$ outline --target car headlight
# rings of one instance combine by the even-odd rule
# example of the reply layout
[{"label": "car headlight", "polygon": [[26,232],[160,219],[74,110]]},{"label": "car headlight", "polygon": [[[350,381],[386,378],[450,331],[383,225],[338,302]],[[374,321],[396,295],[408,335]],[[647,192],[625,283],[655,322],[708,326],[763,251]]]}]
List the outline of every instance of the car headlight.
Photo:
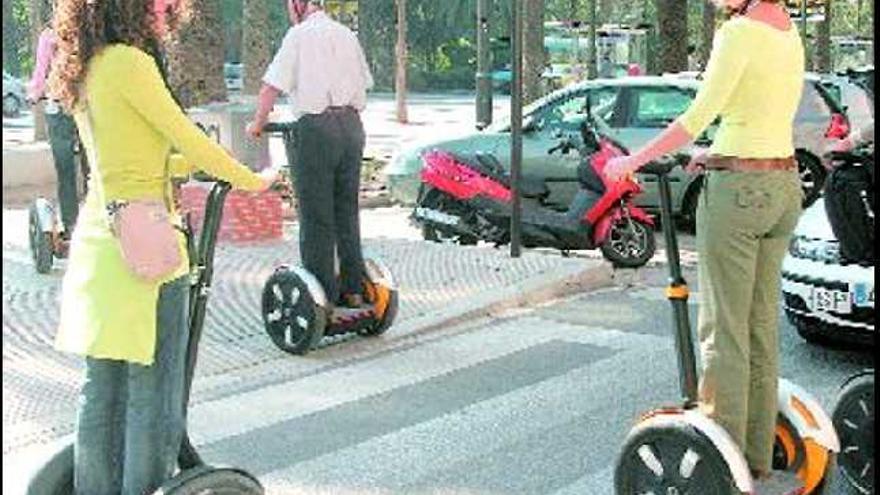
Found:
[{"label": "car headlight", "polygon": [[841,262],[839,242],[835,241],[828,241],[824,240],[807,238],[802,236],[797,236],[792,239],[789,247],[789,251],[792,256],[796,258],[807,259],[822,262],[828,264],[838,264]]}]

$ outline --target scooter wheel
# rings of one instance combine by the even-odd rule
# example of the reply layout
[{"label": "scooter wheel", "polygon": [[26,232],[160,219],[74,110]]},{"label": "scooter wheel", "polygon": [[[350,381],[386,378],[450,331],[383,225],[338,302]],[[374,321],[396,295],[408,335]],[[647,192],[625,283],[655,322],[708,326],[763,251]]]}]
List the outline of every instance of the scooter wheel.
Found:
[{"label": "scooter wheel", "polygon": [[45,232],[41,223],[37,204],[32,204],[29,209],[29,246],[36,271],[41,274],[46,274],[50,272],[53,264],[52,239],[50,233]]},{"label": "scooter wheel", "polygon": [[841,445],[841,453],[839,459],[840,470],[846,480],[859,494],[874,494],[875,459],[874,454],[874,374],[870,373],[856,378],[847,383],[841,391],[832,416],[832,420],[838,433]]},{"label": "scooter wheel", "polygon": [[218,495],[264,495],[264,490],[260,483],[251,475],[244,471],[232,468],[220,468],[208,466],[200,466],[182,472],[164,484],[154,495],[201,495],[205,494]]},{"label": "scooter wheel", "polygon": [[685,493],[698,493],[702,495],[729,495],[735,491],[735,485],[729,468],[723,457],[709,440],[686,422],[661,427],[640,425],[630,432],[615,466],[615,495],[627,495]]},{"label": "scooter wheel", "polygon": [[280,349],[291,354],[304,355],[317,345],[323,336],[327,319],[326,309],[319,302],[325,299],[320,285],[314,277],[303,269],[292,269],[280,266],[265,284],[262,297],[262,316],[266,330],[271,340]]},{"label": "scooter wheel", "polygon": [[377,336],[382,334],[390,328],[398,312],[399,300],[399,295],[390,271],[384,263],[375,259],[365,259],[366,272],[364,284],[365,300],[375,307],[376,323],[362,333],[368,336]]},{"label": "scooter wheel", "polygon": [[620,218],[613,221],[606,240],[601,246],[602,253],[615,267],[628,268],[637,268],[645,265],[654,255],[656,248],[656,241],[653,227],[639,220],[631,218]]}]

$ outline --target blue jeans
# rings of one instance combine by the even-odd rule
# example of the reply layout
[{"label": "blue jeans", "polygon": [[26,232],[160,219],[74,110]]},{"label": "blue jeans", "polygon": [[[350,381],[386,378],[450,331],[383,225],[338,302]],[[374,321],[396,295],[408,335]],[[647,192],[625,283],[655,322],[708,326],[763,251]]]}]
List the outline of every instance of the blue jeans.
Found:
[{"label": "blue jeans", "polygon": [[160,290],[158,303],[157,337],[154,364],[149,366],[113,360],[86,358],[85,382],[81,392],[74,452],[74,485],[76,495],[144,495],[152,492],[174,475],[185,424],[185,409],[183,398],[186,346],[189,333],[189,286],[187,277],[182,277],[164,285]]}]

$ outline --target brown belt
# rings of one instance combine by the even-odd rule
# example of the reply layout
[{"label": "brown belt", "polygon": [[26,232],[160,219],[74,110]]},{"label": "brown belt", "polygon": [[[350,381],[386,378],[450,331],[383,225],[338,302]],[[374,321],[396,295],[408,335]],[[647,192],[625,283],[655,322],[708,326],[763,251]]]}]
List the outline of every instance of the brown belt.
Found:
[{"label": "brown belt", "polygon": [[718,156],[711,156],[707,158],[706,170],[724,170],[738,172],[779,171],[792,171],[797,170],[797,163],[793,157],[783,158],[758,159]]}]

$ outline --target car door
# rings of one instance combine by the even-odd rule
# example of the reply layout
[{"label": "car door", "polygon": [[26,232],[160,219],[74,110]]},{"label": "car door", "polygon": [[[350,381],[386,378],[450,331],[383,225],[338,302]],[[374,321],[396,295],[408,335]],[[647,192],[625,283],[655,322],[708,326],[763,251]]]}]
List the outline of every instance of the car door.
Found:
[{"label": "car door", "polygon": [[564,136],[573,136],[580,142],[580,126],[587,119],[586,110],[588,100],[599,125],[604,132],[613,132],[611,125],[615,120],[617,112],[617,88],[604,86],[576,91],[554,100],[527,117],[527,123],[523,138],[523,175],[540,177],[546,180],[551,193],[549,200],[560,208],[567,208],[578,188],[577,179],[577,168],[581,160],[580,154],[575,150],[566,153],[556,152],[550,155],[549,151],[556,146]]}]

